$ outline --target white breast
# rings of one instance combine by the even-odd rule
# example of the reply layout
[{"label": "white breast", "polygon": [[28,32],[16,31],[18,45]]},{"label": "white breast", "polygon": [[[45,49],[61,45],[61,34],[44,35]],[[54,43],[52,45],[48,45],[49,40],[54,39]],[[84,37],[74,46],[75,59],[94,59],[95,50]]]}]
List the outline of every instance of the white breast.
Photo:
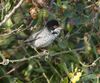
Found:
[{"label": "white breast", "polygon": [[34,40],[34,45],[36,48],[41,47],[45,47],[52,43],[55,39],[57,36],[55,36],[46,29],[44,29],[38,36],[37,40],[35,42]]}]

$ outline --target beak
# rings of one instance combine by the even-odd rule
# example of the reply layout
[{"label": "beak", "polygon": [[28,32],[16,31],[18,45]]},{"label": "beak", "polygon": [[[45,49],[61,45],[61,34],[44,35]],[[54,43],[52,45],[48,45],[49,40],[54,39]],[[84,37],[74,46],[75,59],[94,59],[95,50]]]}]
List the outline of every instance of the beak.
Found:
[{"label": "beak", "polygon": [[60,30],[61,30],[65,29],[64,28],[60,26],[61,27],[56,28]]}]

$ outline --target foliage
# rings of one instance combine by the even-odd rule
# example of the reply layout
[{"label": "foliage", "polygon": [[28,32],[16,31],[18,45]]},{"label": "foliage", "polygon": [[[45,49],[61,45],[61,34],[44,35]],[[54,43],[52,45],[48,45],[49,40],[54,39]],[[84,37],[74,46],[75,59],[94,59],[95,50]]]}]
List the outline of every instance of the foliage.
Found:
[{"label": "foliage", "polygon": [[[0,24],[0,83],[99,83],[100,81],[100,18],[100,1],[98,0],[23,0],[22,4],[20,4],[20,7],[16,8],[15,12],[14,13],[11,12],[13,9],[21,0],[0,0],[0,23],[6,18],[7,18],[1,26]],[[61,25],[62,26],[64,27],[64,31],[62,31],[59,37],[57,40],[45,50],[49,51],[45,53],[40,51],[38,55],[31,47],[26,45],[23,41],[32,33],[41,29],[49,19],[57,19]],[[10,17],[6,17],[9,13],[13,13],[12,14]]]}]

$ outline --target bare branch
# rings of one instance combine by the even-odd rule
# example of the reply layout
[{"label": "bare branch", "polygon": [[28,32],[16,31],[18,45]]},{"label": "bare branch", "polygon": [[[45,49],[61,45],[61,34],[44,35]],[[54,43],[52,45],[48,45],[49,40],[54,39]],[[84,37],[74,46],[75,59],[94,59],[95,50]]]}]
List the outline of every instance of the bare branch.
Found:
[{"label": "bare branch", "polygon": [[[16,60],[12,60],[7,59],[7,62],[9,60],[8,65],[10,63],[21,62],[30,60],[35,58],[39,58],[43,56],[48,55],[53,56],[51,57],[56,56],[61,54],[65,54],[73,51],[80,51],[85,49],[83,48],[77,48],[79,49],[75,49],[67,51],[63,51],[56,53],[50,54],[42,52],[36,55],[28,57],[29,58],[24,57],[21,59]],[[0,63],[2,64],[3,66],[4,64],[3,65],[4,62],[4,61]],[[6,60],[5,59],[5,61],[6,61]],[[6,63],[6,65],[7,65],[7,64]]]},{"label": "bare branch", "polygon": [[20,0],[18,4],[13,8],[11,12],[4,16],[6,17],[0,22],[0,26],[2,26],[13,14],[14,12],[15,14],[16,9],[18,9],[24,0]]},{"label": "bare branch", "polygon": [[16,65],[15,64],[13,68],[9,70],[6,74],[0,77],[1,80],[3,78],[15,71],[21,66],[26,62],[24,62],[22,63]]},{"label": "bare branch", "polygon": [[100,57],[97,58],[97,59],[93,61],[90,65],[85,64],[80,61],[78,62],[84,67],[91,67],[96,65],[96,62],[100,60]]},{"label": "bare branch", "polygon": [[[59,54],[64,54],[74,51],[79,51],[84,50],[84,46],[83,48],[80,48],[67,51],[64,51],[52,54],[41,53],[37,55],[31,56],[27,58],[25,57],[21,59],[15,60],[11,60],[7,59],[5,60],[4,58],[3,62],[0,62],[0,64],[4,65],[8,65],[9,63],[13,63],[18,62],[28,61],[35,58],[39,58],[45,55],[49,55],[53,57],[54,56],[61,55]],[[80,64],[85,67],[91,67],[96,65],[96,62],[100,60],[100,57],[97,58],[97,59],[93,61],[90,65],[82,63],[79,59],[78,57],[78,59]],[[5,62],[6,64],[4,64]]]},{"label": "bare branch", "polygon": [[21,31],[21,27],[23,27],[23,25],[20,26],[20,27],[16,29],[4,34],[0,34],[0,37],[6,36],[10,35],[15,32],[20,32]]}]

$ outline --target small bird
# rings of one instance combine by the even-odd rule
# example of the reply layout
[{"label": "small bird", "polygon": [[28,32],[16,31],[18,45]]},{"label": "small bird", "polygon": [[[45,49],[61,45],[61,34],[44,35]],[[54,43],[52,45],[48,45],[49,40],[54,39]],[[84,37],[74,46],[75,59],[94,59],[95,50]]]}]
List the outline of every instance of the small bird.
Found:
[{"label": "small bird", "polygon": [[32,34],[29,38],[25,40],[25,44],[26,43],[32,47],[33,48],[43,48],[48,46],[58,37],[60,33],[63,28],[59,25],[58,21],[54,19],[53,19],[49,21],[48,21],[44,27],[45,28],[43,28],[39,31],[37,32]]}]

